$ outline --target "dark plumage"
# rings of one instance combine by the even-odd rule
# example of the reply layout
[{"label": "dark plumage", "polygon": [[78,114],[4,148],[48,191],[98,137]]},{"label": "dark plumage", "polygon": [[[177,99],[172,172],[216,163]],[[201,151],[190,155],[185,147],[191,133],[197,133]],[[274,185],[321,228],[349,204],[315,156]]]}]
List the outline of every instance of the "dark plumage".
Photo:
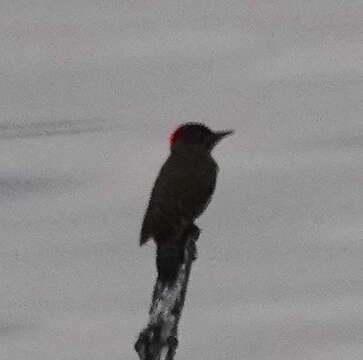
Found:
[{"label": "dark plumage", "polygon": [[142,225],[140,240],[140,245],[144,244],[149,238],[153,238],[157,246],[157,265],[159,277],[165,280],[172,280],[175,276],[183,259],[185,232],[197,227],[193,223],[208,206],[215,188],[218,167],[210,152],[223,137],[232,133],[232,131],[214,132],[202,124],[196,123],[188,123],[179,127],[170,137],[171,153],[161,169],[154,185]]}]

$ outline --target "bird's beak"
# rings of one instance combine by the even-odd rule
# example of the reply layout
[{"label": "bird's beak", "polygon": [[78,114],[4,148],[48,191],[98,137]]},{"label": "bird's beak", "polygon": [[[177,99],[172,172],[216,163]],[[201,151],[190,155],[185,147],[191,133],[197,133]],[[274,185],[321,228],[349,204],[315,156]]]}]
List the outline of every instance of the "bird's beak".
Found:
[{"label": "bird's beak", "polygon": [[217,143],[225,137],[233,134],[234,132],[234,130],[228,130],[224,131],[218,131],[214,132],[214,136],[215,138],[214,142],[215,144]]}]

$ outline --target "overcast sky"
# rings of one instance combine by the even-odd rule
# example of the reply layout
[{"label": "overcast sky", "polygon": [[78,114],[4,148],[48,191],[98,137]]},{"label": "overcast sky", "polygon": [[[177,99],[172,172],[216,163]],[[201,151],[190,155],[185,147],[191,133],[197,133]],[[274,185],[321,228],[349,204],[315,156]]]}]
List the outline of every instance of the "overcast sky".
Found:
[{"label": "overcast sky", "polygon": [[0,13],[0,360],[138,359],[132,345],[145,324],[155,274],[153,245],[138,249],[140,224],[152,184],[168,152],[168,137],[175,126],[186,121],[201,121],[215,129],[236,129],[235,135],[219,145],[214,154],[221,168],[216,192],[210,207],[198,222],[203,231],[198,243],[199,259],[194,265],[180,329],[177,359],[359,360],[363,358],[363,121],[363,2],[354,0],[192,1],[11,1],[1,0]]}]

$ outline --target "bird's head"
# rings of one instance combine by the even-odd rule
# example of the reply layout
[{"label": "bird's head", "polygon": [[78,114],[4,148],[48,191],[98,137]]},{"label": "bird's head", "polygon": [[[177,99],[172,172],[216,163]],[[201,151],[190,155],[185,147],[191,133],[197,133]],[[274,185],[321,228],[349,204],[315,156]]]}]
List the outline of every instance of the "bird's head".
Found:
[{"label": "bird's head", "polygon": [[172,151],[176,149],[180,148],[184,149],[191,148],[202,151],[209,152],[213,149],[218,142],[226,136],[233,134],[235,132],[232,130],[220,131],[213,131],[203,124],[199,123],[190,122],[180,126],[171,134],[170,139],[170,146]]}]

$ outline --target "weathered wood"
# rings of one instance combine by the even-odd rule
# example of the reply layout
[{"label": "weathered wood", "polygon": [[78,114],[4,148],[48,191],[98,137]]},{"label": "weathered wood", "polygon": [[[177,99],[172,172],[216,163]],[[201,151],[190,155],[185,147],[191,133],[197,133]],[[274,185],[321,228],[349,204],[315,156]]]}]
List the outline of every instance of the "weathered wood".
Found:
[{"label": "weathered wood", "polygon": [[187,234],[187,239],[185,243],[185,252],[184,261],[179,269],[176,279],[172,282],[164,284],[158,278],[154,287],[152,301],[149,312],[149,321],[147,326],[139,335],[138,339],[135,344],[135,349],[139,356],[140,360],[173,360],[178,344],[178,325],[184,304],[192,263],[196,258],[196,247],[195,243],[198,239],[199,235],[199,230]]}]

